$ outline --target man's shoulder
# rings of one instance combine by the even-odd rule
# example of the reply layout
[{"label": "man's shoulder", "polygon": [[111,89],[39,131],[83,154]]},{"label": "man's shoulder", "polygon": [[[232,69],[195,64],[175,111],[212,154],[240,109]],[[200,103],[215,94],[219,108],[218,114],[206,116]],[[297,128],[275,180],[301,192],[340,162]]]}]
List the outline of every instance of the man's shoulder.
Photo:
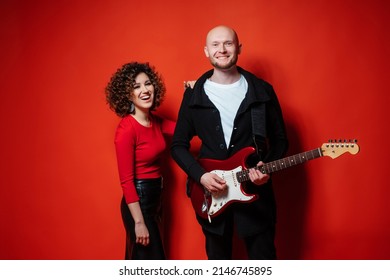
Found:
[{"label": "man's shoulder", "polygon": [[238,67],[238,71],[248,80],[248,79],[254,82],[257,82],[261,84],[261,85],[268,86],[272,86],[269,82],[265,81],[265,80],[254,73],[240,67]]}]

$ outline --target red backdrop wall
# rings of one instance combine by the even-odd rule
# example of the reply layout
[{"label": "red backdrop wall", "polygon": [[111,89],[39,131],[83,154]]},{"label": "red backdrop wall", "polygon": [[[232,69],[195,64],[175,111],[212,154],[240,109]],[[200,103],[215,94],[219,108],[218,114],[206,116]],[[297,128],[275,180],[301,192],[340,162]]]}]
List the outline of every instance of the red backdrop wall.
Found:
[{"label": "red backdrop wall", "polygon": [[[228,24],[238,31],[243,47],[238,64],[272,83],[282,104],[291,145],[289,155],[318,147],[329,139],[357,138],[361,151],[356,155],[344,155],[336,159],[323,158],[274,174],[278,207],[277,246],[280,259],[390,259],[390,234],[388,172],[389,151],[387,147],[388,134],[389,22],[389,2],[384,0],[362,1],[292,1],[226,0],[221,5],[206,0],[192,3],[173,1],[33,1],[2,1],[0,11],[2,44],[0,48],[1,62],[1,135],[0,259],[122,259],[124,252],[124,232],[118,207],[121,196],[113,144],[114,131],[119,120],[106,106],[103,92],[111,74],[122,64],[134,60],[151,62],[164,76],[169,96],[157,113],[175,120],[183,91],[183,80],[194,79],[210,67],[203,53],[205,35],[210,28],[218,24]],[[169,259],[205,259],[203,237],[184,190],[185,176],[167,154],[165,173],[165,241]],[[245,258],[238,244],[236,250],[237,258]]]}]

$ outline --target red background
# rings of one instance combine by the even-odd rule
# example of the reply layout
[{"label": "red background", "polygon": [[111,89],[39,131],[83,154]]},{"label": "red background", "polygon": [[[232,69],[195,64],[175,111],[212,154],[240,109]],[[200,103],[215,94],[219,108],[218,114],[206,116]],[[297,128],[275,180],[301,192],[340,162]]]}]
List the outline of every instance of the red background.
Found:
[{"label": "red background", "polygon": [[[278,203],[277,247],[280,259],[390,259],[390,235],[387,137],[389,96],[387,83],[389,76],[389,2],[384,0],[362,1],[302,1],[227,0],[222,2],[198,1],[42,1],[2,1],[0,10],[1,30],[1,128],[0,259],[122,259],[124,251],[124,231],[120,217],[119,204],[121,197],[113,143],[114,132],[119,119],[107,108],[103,92],[111,74],[122,64],[134,60],[151,62],[163,74],[168,90],[167,99],[157,113],[175,120],[183,92],[183,80],[196,78],[210,67],[203,53],[204,40],[208,30],[218,24],[227,24],[236,29],[244,46],[238,64],[273,84],[282,105],[291,145],[289,155],[319,147],[329,139],[357,138],[361,151],[356,155],[347,154],[333,160],[325,157],[275,174],[275,187]],[[169,259],[205,259],[203,237],[184,190],[185,175],[166,154],[165,239]],[[245,257],[238,242],[236,258]]]}]

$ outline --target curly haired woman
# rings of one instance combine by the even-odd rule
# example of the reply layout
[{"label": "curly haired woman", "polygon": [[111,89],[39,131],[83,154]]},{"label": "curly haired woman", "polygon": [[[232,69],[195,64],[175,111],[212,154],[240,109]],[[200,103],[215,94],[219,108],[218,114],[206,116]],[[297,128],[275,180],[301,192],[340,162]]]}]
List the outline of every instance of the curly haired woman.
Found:
[{"label": "curly haired woman", "polygon": [[164,135],[173,135],[175,122],[164,119],[151,113],[162,103],[166,90],[162,78],[155,69],[147,63],[132,62],[124,65],[114,73],[105,90],[107,103],[118,116],[122,118],[117,128],[115,138],[115,144],[120,181],[123,192],[123,198],[121,204],[122,219],[126,230],[126,248],[125,259],[166,259],[158,223],[162,187],[162,180],[160,167],[160,158],[166,147]]}]

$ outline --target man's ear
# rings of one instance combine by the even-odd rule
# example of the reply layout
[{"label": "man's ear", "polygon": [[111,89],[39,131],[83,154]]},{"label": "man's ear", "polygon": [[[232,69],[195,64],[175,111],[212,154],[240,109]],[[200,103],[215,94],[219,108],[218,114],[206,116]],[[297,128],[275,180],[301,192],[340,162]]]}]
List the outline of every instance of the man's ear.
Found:
[{"label": "man's ear", "polygon": [[204,48],[204,51],[207,58],[210,56],[206,45]]},{"label": "man's ear", "polygon": [[242,44],[239,44],[238,49],[238,54],[241,54]]}]

